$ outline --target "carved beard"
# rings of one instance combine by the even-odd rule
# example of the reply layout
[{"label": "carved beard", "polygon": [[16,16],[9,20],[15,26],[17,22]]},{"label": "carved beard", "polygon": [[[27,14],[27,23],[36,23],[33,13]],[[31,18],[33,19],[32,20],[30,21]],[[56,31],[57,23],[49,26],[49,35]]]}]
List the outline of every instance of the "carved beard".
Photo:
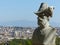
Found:
[{"label": "carved beard", "polygon": [[42,17],[44,18],[38,17],[38,25],[42,28],[49,27],[49,21],[48,23],[49,19],[48,21],[49,17],[45,16]]}]

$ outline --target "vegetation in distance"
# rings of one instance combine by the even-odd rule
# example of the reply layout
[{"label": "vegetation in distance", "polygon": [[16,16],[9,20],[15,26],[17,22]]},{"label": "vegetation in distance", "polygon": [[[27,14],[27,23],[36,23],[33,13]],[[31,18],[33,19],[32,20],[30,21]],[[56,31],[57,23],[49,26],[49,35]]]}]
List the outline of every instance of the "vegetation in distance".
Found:
[{"label": "vegetation in distance", "polygon": [[[13,40],[8,42],[8,45],[32,45],[32,40],[30,39],[13,39]],[[56,45],[60,45],[60,38],[57,37],[56,40]],[[4,45],[6,43],[1,43],[0,45]]]}]

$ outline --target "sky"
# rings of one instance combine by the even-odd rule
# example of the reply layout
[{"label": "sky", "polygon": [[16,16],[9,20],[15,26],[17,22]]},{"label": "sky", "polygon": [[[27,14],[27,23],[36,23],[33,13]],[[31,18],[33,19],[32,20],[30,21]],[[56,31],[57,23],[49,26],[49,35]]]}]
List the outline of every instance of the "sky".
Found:
[{"label": "sky", "polygon": [[60,19],[59,21],[60,17],[60,7],[59,3],[60,5],[60,0],[0,0],[0,23],[9,22],[14,21],[18,21],[16,20],[20,21],[21,20],[31,21],[35,22],[34,21],[36,22],[37,20],[37,16],[33,13],[37,11],[41,3],[44,2],[48,4],[50,6],[54,6],[55,7],[53,15],[53,17],[49,20],[53,23],[59,23],[56,25],[60,25]]}]

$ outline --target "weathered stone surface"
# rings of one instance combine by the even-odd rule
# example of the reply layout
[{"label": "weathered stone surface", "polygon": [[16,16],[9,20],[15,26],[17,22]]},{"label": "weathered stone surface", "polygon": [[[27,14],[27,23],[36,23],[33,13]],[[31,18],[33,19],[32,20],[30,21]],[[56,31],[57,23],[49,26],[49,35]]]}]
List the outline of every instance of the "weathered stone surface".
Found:
[{"label": "weathered stone surface", "polygon": [[[35,30],[32,37],[32,45],[55,45],[56,33],[56,29],[52,27],[49,25],[49,20],[51,16],[52,18],[53,9],[55,8],[51,7],[48,7],[48,5],[44,3],[42,5],[41,3],[40,10],[39,8],[38,12],[34,13],[38,16],[37,20],[38,18],[38,26]],[[42,7],[41,8],[41,6],[42,6]],[[46,6],[47,6],[47,7],[46,8]],[[45,7],[45,8],[44,9],[44,7]]]}]

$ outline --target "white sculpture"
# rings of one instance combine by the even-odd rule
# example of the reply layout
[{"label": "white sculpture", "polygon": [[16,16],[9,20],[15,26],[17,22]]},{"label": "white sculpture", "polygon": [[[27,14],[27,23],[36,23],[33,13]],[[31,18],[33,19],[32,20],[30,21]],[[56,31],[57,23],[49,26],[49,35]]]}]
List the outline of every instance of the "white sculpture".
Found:
[{"label": "white sculpture", "polygon": [[36,28],[33,34],[32,39],[32,45],[55,45],[56,33],[56,29],[50,26],[49,24],[49,20],[52,16],[54,8],[53,6],[47,7],[49,6],[45,3],[41,3],[41,5],[38,11],[39,12],[34,13],[38,16],[38,28]]}]

